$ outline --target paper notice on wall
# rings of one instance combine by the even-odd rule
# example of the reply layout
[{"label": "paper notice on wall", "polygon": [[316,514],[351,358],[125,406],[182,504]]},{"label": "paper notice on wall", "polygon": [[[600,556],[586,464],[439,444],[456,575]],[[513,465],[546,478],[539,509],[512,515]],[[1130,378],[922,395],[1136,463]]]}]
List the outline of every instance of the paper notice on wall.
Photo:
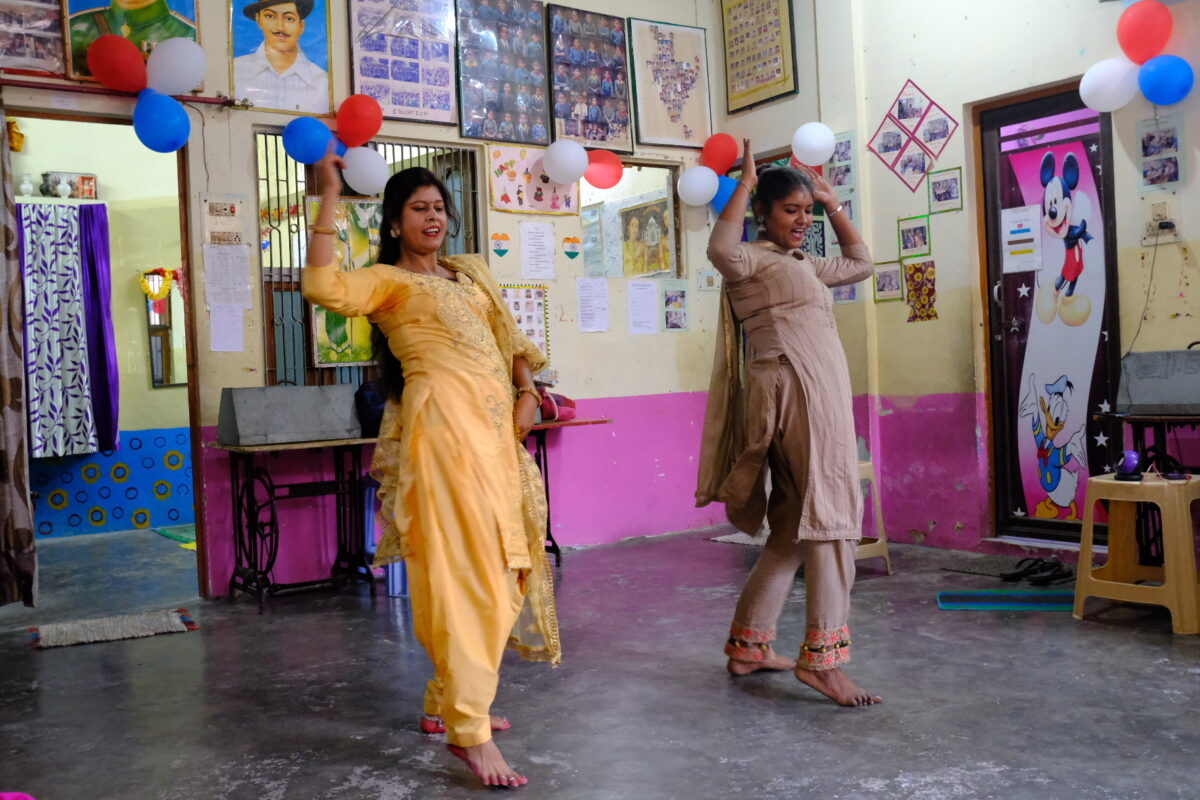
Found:
[{"label": "paper notice on wall", "polygon": [[608,284],[605,278],[577,278],[578,310],[578,323],[580,332],[607,332],[610,327]]},{"label": "paper notice on wall", "polygon": [[1007,274],[1039,270],[1042,266],[1041,247],[1041,205],[1032,205],[1001,210],[1002,258],[1003,272]]},{"label": "paper notice on wall", "polygon": [[225,306],[240,309],[251,308],[250,280],[250,251],[247,245],[226,246],[205,244],[204,249],[204,277],[206,305],[210,308]]},{"label": "paper notice on wall", "polygon": [[229,305],[210,305],[210,351],[215,352],[244,352],[244,345],[243,308]]},{"label": "paper notice on wall", "polygon": [[523,222],[519,224],[522,277],[528,280],[555,280],[555,261],[554,228],[552,223],[534,222]]},{"label": "paper notice on wall", "polygon": [[627,284],[628,330],[629,334],[653,334],[658,332],[658,286],[656,281],[647,281],[629,280]]},{"label": "paper notice on wall", "polygon": [[206,195],[200,195],[203,210],[204,244],[213,245],[240,245],[245,243],[244,232],[246,197],[242,195]]}]

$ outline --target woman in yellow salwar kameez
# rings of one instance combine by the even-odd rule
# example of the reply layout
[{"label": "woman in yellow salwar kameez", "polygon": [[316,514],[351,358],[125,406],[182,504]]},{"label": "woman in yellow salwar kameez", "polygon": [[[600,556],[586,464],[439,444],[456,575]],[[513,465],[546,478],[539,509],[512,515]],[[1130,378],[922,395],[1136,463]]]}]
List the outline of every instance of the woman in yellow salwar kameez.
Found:
[{"label": "woman in yellow salwar kameez", "polygon": [[305,298],[343,316],[366,315],[386,339],[386,352],[380,354],[388,395],[371,474],[379,481],[384,527],[374,565],[406,560],[415,633],[435,666],[424,698],[424,731],[445,729],[449,748],[487,785],[518,786],[527,781],[507,764],[492,740],[492,729],[505,729],[508,722],[490,716],[502,654],[507,644],[529,659],[557,663],[561,657],[550,572],[544,549],[546,510],[542,480],[521,441],[532,426],[540,400],[531,375],[546,364],[536,346],[517,329],[484,262],[479,256],[438,256],[454,213],[449,192],[431,171],[409,168],[392,177],[385,188],[378,264],[345,273],[333,267],[334,210],[339,197],[341,160],[331,154],[316,165],[323,199],[312,232],[302,283]]}]

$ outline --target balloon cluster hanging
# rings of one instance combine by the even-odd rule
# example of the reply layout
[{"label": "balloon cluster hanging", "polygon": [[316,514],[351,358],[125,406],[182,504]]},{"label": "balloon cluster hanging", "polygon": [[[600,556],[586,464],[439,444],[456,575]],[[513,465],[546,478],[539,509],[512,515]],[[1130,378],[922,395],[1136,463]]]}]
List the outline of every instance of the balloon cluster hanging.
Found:
[{"label": "balloon cluster hanging", "polygon": [[202,48],[195,41],[185,38],[169,38],[157,44],[147,61],[138,47],[125,37],[112,34],[99,36],[87,50],[87,62],[90,72],[106,88],[139,95],[133,116],[134,130],[139,140],[151,150],[161,153],[177,152],[187,141],[191,131],[190,121],[184,108],[172,95],[183,95],[197,88],[203,80],[206,69],[206,59]]},{"label": "balloon cluster hanging", "polygon": [[555,142],[546,149],[542,161],[542,169],[553,182],[560,184],[571,184],[583,179],[598,189],[608,189],[617,185],[623,177],[624,164],[614,152],[600,149],[588,151],[578,142],[568,139],[563,139]]},{"label": "balloon cluster hanging", "polygon": [[330,151],[331,145],[344,162],[343,177],[352,190],[363,195],[375,195],[381,193],[391,175],[391,170],[383,155],[377,150],[364,146],[382,129],[383,111],[378,101],[368,95],[356,94],[346,98],[339,107],[336,117],[336,134],[321,120],[311,117],[300,117],[293,120],[284,128],[283,143],[288,156],[303,164],[314,164]]},{"label": "balloon cluster hanging", "polygon": [[[716,133],[706,141],[701,150],[701,165],[684,170],[678,181],[677,190],[681,201],[687,205],[698,206],[709,204],[718,215],[722,212],[736,189],[738,181],[725,175],[739,158],[739,148],[735,139],[727,133]],[[792,151],[796,161],[806,165],[816,166],[825,163],[832,156],[835,145],[835,135],[829,127],[820,122],[810,122],[799,127],[792,136]]]},{"label": "balloon cluster hanging", "polygon": [[1193,87],[1194,75],[1191,65],[1179,56],[1162,53],[1172,35],[1173,21],[1170,9],[1158,0],[1139,0],[1125,9],[1117,24],[1117,40],[1125,56],[1105,59],[1090,67],[1082,78],[1079,90],[1081,98],[1088,107],[1101,112],[1115,111],[1130,102],[1139,91],[1150,102],[1156,105],[1171,105],[1182,101]]}]

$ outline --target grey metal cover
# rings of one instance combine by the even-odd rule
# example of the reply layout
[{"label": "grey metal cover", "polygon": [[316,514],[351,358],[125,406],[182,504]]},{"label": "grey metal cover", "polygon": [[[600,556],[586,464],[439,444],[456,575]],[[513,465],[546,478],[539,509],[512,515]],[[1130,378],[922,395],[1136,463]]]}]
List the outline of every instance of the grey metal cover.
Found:
[{"label": "grey metal cover", "polygon": [[1122,360],[1120,382],[1115,410],[1119,413],[1138,415],[1200,415],[1200,349],[1128,353]]},{"label": "grey metal cover", "polygon": [[362,435],[354,398],[356,387],[348,384],[321,386],[284,386],[237,388],[223,388],[218,420],[218,443],[229,445],[258,445],[357,438]]}]

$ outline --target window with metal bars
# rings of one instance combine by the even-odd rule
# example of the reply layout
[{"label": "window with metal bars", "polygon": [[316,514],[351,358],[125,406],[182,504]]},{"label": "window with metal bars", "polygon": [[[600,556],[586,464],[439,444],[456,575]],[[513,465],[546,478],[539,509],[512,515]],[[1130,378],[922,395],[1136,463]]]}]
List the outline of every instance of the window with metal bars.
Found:
[{"label": "window with metal bars", "polygon": [[[359,384],[369,376],[370,366],[314,366],[310,307],[300,293],[300,271],[304,263],[307,240],[306,196],[315,186],[310,170],[286,155],[280,132],[256,132],[256,146],[265,365],[265,385],[290,384],[294,385]],[[382,153],[393,172],[417,165],[430,169],[447,185],[462,221],[459,230],[451,230],[443,249],[447,254],[479,252],[478,184],[474,149],[384,141],[369,144]]]}]

